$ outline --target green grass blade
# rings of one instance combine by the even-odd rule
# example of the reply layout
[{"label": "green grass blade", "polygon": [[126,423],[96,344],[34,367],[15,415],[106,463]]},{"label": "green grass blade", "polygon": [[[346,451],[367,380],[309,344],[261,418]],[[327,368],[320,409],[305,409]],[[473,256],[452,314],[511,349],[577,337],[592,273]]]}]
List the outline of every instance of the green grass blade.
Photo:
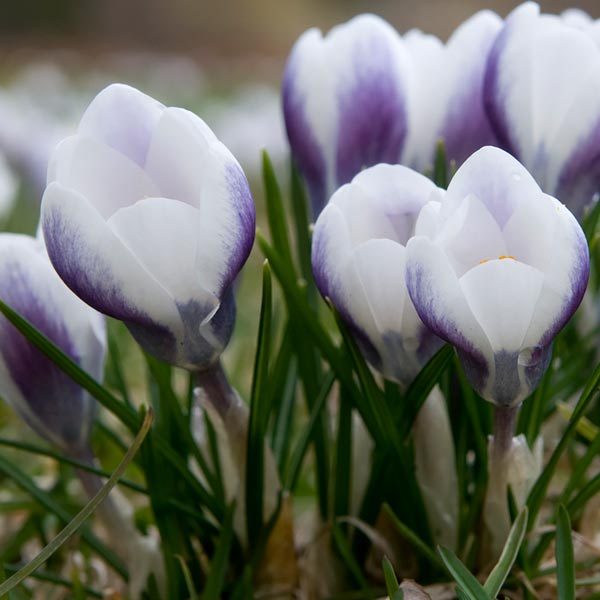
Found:
[{"label": "green grass blade", "polygon": [[469,571],[455,554],[446,548],[439,546],[438,551],[448,571],[468,600],[491,600],[491,596],[487,594],[485,590],[473,574]]},{"label": "green grass blade", "polygon": [[135,410],[120,401],[84,371],[58,347],[48,339],[24,318],[6,304],[0,300],[0,311],[30,342],[76,382],[87,391],[131,430],[136,431],[139,424],[139,419]]},{"label": "green grass blade", "polygon": [[455,354],[454,348],[450,345],[446,344],[430,359],[410,385],[404,397],[404,408],[402,412],[401,420],[398,424],[401,438],[405,439],[409,434],[415,419],[420,409],[426,400],[429,394],[451,362]]},{"label": "green grass blade", "polygon": [[510,572],[519,552],[527,529],[528,513],[527,507],[524,507],[513,524],[499,560],[488,577],[484,585],[485,592],[492,598],[496,598]]},{"label": "green grass blade", "polygon": [[536,521],[539,512],[546,496],[547,490],[555,471],[561,456],[576,429],[578,421],[584,414],[590,403],[597,394],[600,383],[600,364],[598,364],[586,385],[580,397],[566,428],[559,442],[553,452],[542,473],[534,485],[528,497],[527,503],[530,513],[528,529],[530,529]]},{"label": "green grass blade", "polygon": [[263,525],[264,452],[265,437],[269,416],[269,367],[271,336],[272,310],[272,281],[268,261],[265,261],[263,268],[262,302],[260,316],[257,346],[252,385],[247,443],[246,470],[246,519],[248,539],[251,544],[256,540]]},{"label": "green grass blade", "polygon": [[[59,504],[53,497],[37,486],[21,469],[14,466],[11,462],[7,461],[4,457],[0,456],[0,472],[3,473],[35,500],[46,511],[57,516],[62,521],[67,523],[72,519],[72,515]],[[124,578],[128,578],[127,570],[123,564],[113,551],[106,546],[95,536],[88,529],[83,529],[80,533],[82,539],[118,573]]]},{"label": "green grass blade", "polygon": [[227,509],[221,529],[221,534],[215,551],[212,559],[205,586],[201,596],[201,600],[220,600],[229,564],[229,556],[232,544],[234,534],[233,525],[233,517],[236,504],[232,503]]},{"label": "green grass blade", "polygon": [[148,433],[152,420],[152,412],[148,411],[143,421],[140,429],[127,452],[109,479],[99,491],[86,505],[40,553],[24,567],[5,581],[0,586],[0,596],[8,593],[42,565],[77,531],[84,522],[95,510],[117,483],[134,457]]},{"label": "green grass blade", "polygon": [[[0,446],[5,446],[53,459],[60,463],[72,466],[82,470],[87,471],[106,478],[110,478],[110,473],[101,469],[95,467],[87,462],[74,459],[47,448],[40,447],[27,443],[0,437]],[[117,483],[122,486],[137,492],[147,495],[148,491],[142,486],[136,483],[123,479]]]},{"label": "green grass blade", "polygon": [[388,558],[384,556],[382,563],[387,592],[388,592],[389,600],[404,600],[403,590],[401,589],[395,574],[393,567]]},{"label": "green grass blade", "polygon": [[333,512],[335,516],[341,516],[349,514],[350,500],[350,495],[352,480],[352,407],[351,402],[342,389],[339,405],[338,422],[338,426],[336,434],[335,455],[335,460],[333,474]]},{"label": "green grass blade", "polygon": [[[301,179],[297,170],[292,163],[291,172],[291,189],[292,213],[294,220],[297,248],[300,267],[302,275],[307,282],[312,281],[313,277],[312,273],[311,254],[311,243],[309,225],[310,221],[309,214],[311,211]],[[309,288],[314,291],[314,287]]]},{"label": "green grass blade", "polygon": [[283,201],[281,192],[273,167],[272,163],[266,151],[262,151],[262,172],[264,185],[267,217],[272,240],[273,246],[280,254],[288,265],[290,269],[293,269],[293,263],[291,250],[289,241],[288,230],[286,219],[286,212],[283,205]]},{"label": "green grass blade", "polygon": [[184,577],[186,584],[187,589],[189,596],[189,600],[199,600],[199,597],[195,588],[192,575],[188,566],[184,558],[180,555],[176,555],[176,559],[177,559],[181,567]]},{"label": "green grass blade", "polygon": [[333,372],[329,372],[325,377],[322,383],[321,388],[314,404],[307,423],[302,432],[292,452],[290,459],[283,477],[284,489],[293,491],[297,481],[303,461],[314,433],[322,411],[332,386],[335,380],[335,376]]},{"label": "green grass blade", "polygon": [[403,523],[400,520],[388,504],[384,503],[383,508],[392,521],[399,534],[422,556],[430,562],[432,566],[443,569],[444,565],[437,554],[412,530]]},{"label": "green grass blade", "polygon": [[334,520],[332,523],[332,532],[333,540],[342,560],[352,575],[363,591],[366,597],[370,597],[369,586],[365,577],[362,572],[360,566],[354,557],[350,546],[338,522]]},{"label": "green grass blade", "polygon": [[567,511],[562,503],[558,509],[556,532],[556,560],[557,566],[558,600],[575,600],[575,573],[574,554],[570,519]]}]

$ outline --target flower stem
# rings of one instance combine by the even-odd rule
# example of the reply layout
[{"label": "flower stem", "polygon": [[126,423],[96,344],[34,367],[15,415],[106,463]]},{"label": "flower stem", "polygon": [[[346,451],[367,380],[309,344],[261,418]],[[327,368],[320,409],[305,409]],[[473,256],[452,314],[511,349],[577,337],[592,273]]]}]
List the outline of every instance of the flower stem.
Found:
[{"label": "flower stem", "polygon": [[196,381],[198,386],[203,389],[206,394],[207,398],[220,417],[224,420],[230,408],[237,404],[237,397],[224,372],[220,361],[206,370],[196,372]]},{"label": "flower stem", "polygon": [[519,405],[507,407],[505,406],[496,406],[494,414],[494,426],[492,444],[491,450],[492,454],[491,459],[495,464],[501,464],[504,460],[508,452],[511,447],[516,427]]}]

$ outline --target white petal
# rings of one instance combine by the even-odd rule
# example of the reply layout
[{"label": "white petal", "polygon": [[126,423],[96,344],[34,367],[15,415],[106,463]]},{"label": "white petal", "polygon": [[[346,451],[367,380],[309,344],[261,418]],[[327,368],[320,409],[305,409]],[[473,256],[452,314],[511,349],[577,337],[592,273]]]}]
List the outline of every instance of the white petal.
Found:
[{"label": "white petal", "polygon": [[460,278],[460,285],[471,311],[487,336],[494,353],[503,350],[509,352],[518,352],[522,347],[524,338],[531,323],[544,281],[543,273],[530,266],[510,258],[500,260],[491,260],[472,269]]},{"label": "white petal", "polygon": [[152,133],[165,107],[154,99],[129,86],[121,84],[113,84],[101,91],[94,99],[84,114],[79,126],[79,133],[107,145],[126,156],[139,165],[144,165]]},{"label": "white petal", "polygon": [[130,251],[147,271],[165,288],[175,301],[183,304],[193,299],[213,307],[218,307],[224,274],[227,269],[227,256],[222,252],[212,252],[210,224],[203,223],[199,211],[185,203],[165,198],[149,198],[117,212],[109,219],[108,224],[118,238]]},{"label": "white petal", "polygon": [[425,237],[413,237],[407,245],[408,256],[406,277],[409,293],[417,312],[421,319],[435,334],[451,343],[463,351],[472,354],[477,354],[489,360],[491,359],[492,351],[487,337],[472,312],[466,300],[460,283],[444,251]]},{"label": "white petal", "polygon": [[123,320],[143,323],[149,320],[167,325],[176,333],[182,324],[174,302],[168,293],[117,238],[97,211],[78,193],[55,182],[48,186],[44,195],[41,208],[45,243],[52,262],[59,275],[77,295],[102,312]]},{"label": "white petal", "polygon": [[56,149],[51,159],[49,170],[49,182],[58,181],[62,186],[76,191],[86,198],[105,219],[111,216],[116,210],[134,203],[143,198],[160,195],[157,186],[137,164],[115,150],[90,138],[77,135],[65,139]]}]

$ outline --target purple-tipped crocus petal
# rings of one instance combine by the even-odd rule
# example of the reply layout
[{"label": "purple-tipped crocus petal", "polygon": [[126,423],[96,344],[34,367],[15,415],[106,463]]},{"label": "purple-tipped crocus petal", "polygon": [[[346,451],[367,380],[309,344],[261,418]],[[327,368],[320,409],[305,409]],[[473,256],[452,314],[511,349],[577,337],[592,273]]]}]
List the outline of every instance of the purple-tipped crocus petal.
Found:
[{"label": "purple-tipped crocus petal", "polygon": [[566,24],[558,17],[539,14],[539,7],[532,3],[526,3],[515,10],[509,16],[490,53],[485,84],[485,98],[487,110],[501,145],[519,159],[530,171],[544,191],[557,197],[568,205],[576,215],[580,216],[584,206],[590,202],[600,186],[600,111],[595,100],[600,94],[600,50],[592,38],[584,32]]},{"label": "purple-tipped crocus petal", "polygon": [[161,195],[168,198],[175,198],[196,208],[198,215],[196,219],[197,256],[195,260],[202,263],[207,279],[202,279],[204,287],[219,296],[229,287],[249,255],[253,243],[255,230],[255,210],[247,181],[240,166],[228,150],[196,115],[182,109],[167,108],[158,124],[149,149],[146,170],[149,175],[161,190]]},{"label": "purple-tipped crocus petal", "polygon": [[[105,349],[105,332],[102,318],[72,294],[60,280],[51,265],[40,242],[27,236],[2,234],[0,238],[0,251],[3,257],[0,267],[0,297],[29,321],[76,362],[98,380],[102,375]],[[21,415],[37,433],[66,450],[77,451],[85,445],[90,431],[95,411],[95,402],[50,360],[38,350],[3,316],[0,320],[0,393]]]},{"label": "purple-tipped crocus petal", "polygon": [[121,84],[113,84],[101,91],[94,99],[82,117],[78,131],[80,135],[91,138],[98,142],[105,144],[137,163],[141,168],[146,163],[146,157],[153,131],[165,107],[156,100],[129,86]]},{"label": "purple-tipped crocus petal", "polygon": [[461,25],[453,34],[445,46],[436,36],[424,34],[417,30],[409,31],[404,38],[412,64],[410,91],[410,125],[402,162],[421,172],[432,169],[438,140],[444,139],[447,158],[461,164],[472,152],[485,145],[495,143],[496,139],[486,114],[483,99],[483,87],[485,68],[489,51],[502,22],[496,14],[489,11],[480,11]]},{"label": "purple-tipped crocus petal", "polygon": [[164,323],[174,326],[180,319],[173,299],[165,289],[143,266],[114,233],[100,215],[82,195],[55,182],[48,186],[42,201],[42,218],[44,238],[50,259],[58,273],[68,286],[81,298],[99,311],[124,321],[152,327]]},{"label": "purple-tipped crocus petal", "polygon": [[405,167],[381,164],[365,170],[337,191],[318,219],[314,230],[312,261],[316,282],[322,294],[329,297],[346,322],[350,325],[369,361],[388,378],[409,383],[441,343],[425,330],[407,295],[404,272],[406,242],[412,236],[419,211],[437,189],[429,179]]},{"label": "purple-tipped crocus petal", "polygon": [[453,34],[447,44],[447,61],[449,65],[449,74],[452,78],[448,85],[449,90],[444,119],[439,137],[444,139],[447,158],[460,165],[475,151],[484,146],[496,143],[496,137],[486,114],[483,100],[484,78],[488,55],[494,39],[502,27],[502,20],[493,12],[485,10],[477,13],[462,24]]},{"label": "purple-tipped crocus petal", "polygon": [[382,162],[398,162],[406,135],[407,124],[405,92],[406,84],[406,57],[401,38],[389,24],[374,15],[362,15],[332,29],[324,39],[318,30],[312,29],[304,33],[295,44],[287,64],[283,84],[283,105],[287,131],[294,156],[308,183],[315,217],[319,213],[334,190],[352,179],[362,168]]}]

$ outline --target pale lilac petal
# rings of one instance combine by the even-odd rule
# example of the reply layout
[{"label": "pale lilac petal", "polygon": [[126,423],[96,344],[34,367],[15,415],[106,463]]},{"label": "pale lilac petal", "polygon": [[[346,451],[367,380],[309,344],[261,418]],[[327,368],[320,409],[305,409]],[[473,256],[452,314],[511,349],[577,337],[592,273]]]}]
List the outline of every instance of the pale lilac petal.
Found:
[{"label": "pale lilac petal", "polygon": [[303,34],[294,46],[287,65],[283,83],[283,104],[287,131],[295,158],[309,185],[314,213],[318,214],[333,191],[348,181],[362,169],[380,162],[398,162],[406,134],[405,78],[406,60],[401,38],[385,21],[373,15],[361,15],[342,25],[336,26],[324,39],[318,30],[312,29]]},{"label": "pale lilac petal", "polygon": [[[207,306],[207,314],[218,306],[227,270],[227,256],[217,252],[207,243],[206,226],[202,221],[199,211],[181,201],[162,198],[148,198],[115,213],[108,221],[108,225],[119,240],[136,258],[144,269],[165,289],[175,302],[187,303],[194,298]],[[177,265],[172,261],[177,257]]]},{"label": "pale lilac petal", "polygon": [[143,167],[149,146],[153,130],[165,107],[154,99],[129,86],[121,84],[114,84],[107,87],[96,96],[84,114],[79,126],[79,134],[86,137],[90,137],[96,141],[107,145]]},{"label": "pale lilac petal", "polygon": [[140,263],[120,241],[95,209],[78,193],[64,188],[56,182],[47,187],[42,203],[42,217],[44,238],[50,259],[60,276],[77,295],[99,311],[132,324],[147,328],[161,338],[166,352],[172,351],[173,337],[181,333],[181,320],[173,299],[165,289]]},{"label": "pale lilac petal", "polygon": [[408,257],[406,278],[409,294],[419,316],[428,328],[439,337],[448,341],[457,347],[462,356],[478,367],[474,370],[481,388],[488,374],[490,360],[493,354],[489,341],[481,326],[477,321],[465,297],[458,278],[447,256],[441,247],[425,237],[418,236],[411,239],[407,246]]},{"label": "pale lilac petal", "polygon": [[[97,379],[101,379],[105,350],[104,327],[97,314],[73,295],[60,280],[53,269],[40,242],[27,236],[4,234],[0,237],[0,249],[3,259],[0,265],[0,298],[27,319],[71,358]],[[3,316],[0,320],[0,395],[9,402],[38,433],[64,449],[77,450],[87,442],[95,411],[95,402],[49,359],[32,345]]]},{"label": "pale lilac petal", "polygon": [[483,94],[485,70],[490,49],[495,38],[502,26],[502,21],[498,15],[488,10],[477,13],[463,23],[453,34],[447,44],[447,62],[449,66],[448,75],[451,79],[448,85],[449,91],[440,137],[444,139],[447,158],[461,165],[475,150],[497,142],[485,110]]},{"label": "pale lilac petal", "polygon": [[158,187],[140,166],[106,145],[89,138],[78,136],[72,136],[61,142],[54,152],[49,167],[49,183],[56,181],[66,188],[72,189],[86,198],[98,211],[106,219],[119,209],[144,198],[160,195]]},{"label": "pale lilac petal", "polygon": [[162,196],[179,200],[196,208],[198,215],[195,219],[198,228],[196,232],[202,252],[201,258],[206,264],[205,269],[218,271],[221,275],[217,282],[212,274],[205,286],[219,293],[230,285],[249,255],[253,243],[255,230],[255,216],[254,205],[247,180],[237,161],[200,118],[187,111],[175,108],[165,110],[154,134],[149,150],[146,171],[159,188]]},{"label": "pale lilac petal", "polygon": [[595,100],[600,94],[600,52],[594,40],[586,33],[564,23],[560,18],[549,15],[539,15],[539,6],[528,2],[511,13],[491,52],[487,70],[485,95],[488,112],[502,146],[516,156],[530,171],[544,191],[557,197],[571,207],[576,214],[580,215],[584,206],[591,201],[600,184],[600,111]]}]

